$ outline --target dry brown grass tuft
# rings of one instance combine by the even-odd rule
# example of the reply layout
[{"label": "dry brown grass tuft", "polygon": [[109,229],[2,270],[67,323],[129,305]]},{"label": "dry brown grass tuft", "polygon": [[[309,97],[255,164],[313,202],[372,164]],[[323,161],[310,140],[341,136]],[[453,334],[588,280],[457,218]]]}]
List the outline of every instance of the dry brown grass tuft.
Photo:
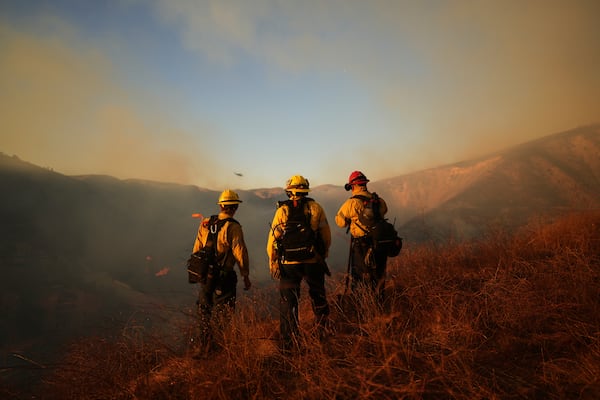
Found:
[{"label": "dry brown grass tuft", "polygon": [[[221,347],[206,359],[196,360],[144,332],[129,327],[119,340],[111,342],[101,338],[91,338],[75,344],[56,373],[46,381],[45,398],[150,399],[258,399],[271,398],[300,399],[525,399],[600,399],[600,211],[567,215],[555,220],[537,220],[512,235],[497,231],[478,241],[437,246],[406,246],[400,257],[390,261],[386,303],[380,306],[368,292],[360,291],[349,296],[336,296],[344,280],[340,275],[330,280],[332,311],[332,335],[320,342],[313,331],[312,314],[306,292],[302,294],[300,314],[302,336],[300,351],[291,355],[278,352],[277,294],[274,286],[241,298],[234,318],[223,325],[218,341]],[[190,316],[184,326],[174,326],[183,342],[194,319]]]}]

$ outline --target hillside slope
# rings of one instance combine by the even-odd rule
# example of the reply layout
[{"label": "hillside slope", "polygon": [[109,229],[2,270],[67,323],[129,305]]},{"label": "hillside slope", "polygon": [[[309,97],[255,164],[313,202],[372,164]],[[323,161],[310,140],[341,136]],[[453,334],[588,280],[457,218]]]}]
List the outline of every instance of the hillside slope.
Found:
[{"label": "hillside slope", "polygon": [[449,237],[466,238],[480,235],[491,226],[499,224],[509,229],[526,223],[529,218],[540,213],[555,213],[564,210],[600,208],[600,125],[595,125],[549,136],[480,158],[456,164],[439,167],[377,182],[371,185],[398,209],[400,228],[404,235],[416,241],[428,239],[444,239]]}]

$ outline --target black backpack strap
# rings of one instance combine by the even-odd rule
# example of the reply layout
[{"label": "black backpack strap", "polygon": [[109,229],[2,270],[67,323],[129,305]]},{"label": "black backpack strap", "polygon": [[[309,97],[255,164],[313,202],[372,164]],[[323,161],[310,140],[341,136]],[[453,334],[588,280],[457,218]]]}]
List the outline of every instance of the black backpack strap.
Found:
[{"label": "black backpack strap", "polygon": [[351,198],[356,198],[361,200],[364,202],[368,202],[374,200],[379,200],[380,198],[376,192],[372,192],[370,197],[363,195],[357,194],[352,196]]},{"label": "black backpack strap", "polygon": [[216,224],[218,225],[218,230],[219,230],[224,226],[226,222],[233,222],[239,224],[239,222],[235,219],[231,217],[227,217],[229,218],[219,219],[217,218]]},{"label": "black backpack strap", "polygon": [[[306,208],[304,207],[308,205],[308,201],[315,201],[311,198],[307,197],[303,197],[296,201],[302,208],[304,219],[304,223],[312,229],[311,222],[311,218],[310,207]],[[288,222],[291,211],[293,207],[294,200],[289,199],[277,201],[277,209],[283,206],[287,206],[288,210],[287,211],[287,221],[282,222],[275,227],[270,227],[274,236],[275,234],[275,229],[280,229],[280,226]],[[281,237],[274,239],[278,242],[282,242],[283,236],[279,236]]]},{"label": "black backpack strap", "polygon": [[[309,226],[311,226],[310,222],[311,218],[310,208],[308,205],[308,201],[315,201],[311,198],[307,197],[303,197],[297,200],[298,206],[302,208],[303,214],[305,219],[305,223]],[[294,200],[288,199],[289,200],[279,201],[278,203],[278,207],[285,205],[288,207],[288,219],[289,217],[290,211],[294,206]]]},{"label": "black backpack strap", "polygon": [[309,202],[314,201],[312,198],[306,197],[301,198],[301,203],[305,217],[307,225],[312,229],[311,224],[311,218],[312,216],[309,204]]},{"label": "black backpack strap", "polygon": [[[357,194],[350,197],[352,199],[358,199],[362,201],[364,205],[368,199],[366,196]],[[364,232],[366,233],[364,234],[368,234],[368,231],[357,222],[354,222],[354,224]],[[349,230],[349,225],[348,228]]]},{"label": "black backpack strap", "polygon": [[[363,202],[363,206],[367,207],[366,206],[367,202],[369,202],[373,200],[377,200],[379,199],[378,194],[374,192],[370,194],[373,196],[369,197],[364,195],[357,194],[352,196],[351,198],[355,198],[360,200]],[[366,236],[370,235],[370,230],[364,227],[357,221],[353,223],[366,234]],[[379,210],[377,210],[377,213],[379,213]]]},{"label": "black backpack strap", "polygon": [[216,234],[220,228],[219,223],[218,216],[216,215],[212,215],[209,219],[209,221],[207,225],[207,227],[209,231],[209,236],[213,235],[217,235]]},{"label": "black backpack strap", "polygon": [[[217,241],[218,233],[227,222],[233,222],[239,224],[238,221],[231,217],[220,219],[219,220],[218,215],[212,215],[209,220],[208,227],[209,231],[209,235],[207,241],[212,239],[214,252],[215,260],[218,260]],[[222,265],[224,264],[228,254],[225,254],[224,258],[217,264]]]}]

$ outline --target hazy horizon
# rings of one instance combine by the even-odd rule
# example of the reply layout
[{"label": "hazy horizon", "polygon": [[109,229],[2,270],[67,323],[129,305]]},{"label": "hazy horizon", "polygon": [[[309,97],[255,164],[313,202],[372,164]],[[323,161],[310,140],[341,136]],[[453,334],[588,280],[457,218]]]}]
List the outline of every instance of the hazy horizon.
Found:
[{"label": "hazy horizon", "polygon": [[[0,149],[0,153],[10,157],[16,157],[22,161],[60,174],[65,176],[74,178],[81,177],[104,177],[121,181],[138,181],[158,184],[192,186],[208,191],[219,192],[226,187],[211,187],[203,186],[193,183],[186,183],[174,181],[158,180],[151,178],[128,176],[120,176],[94,172],[86,173],[67,174],[63,171],[58,170],[51,166],[38,165],[31,161],[22,157],[18,154],[9,154]],[[505,151],[509,151],[514,148],[548,137],[549,138],[555,135],[550,134],[545,136],[493,150],[468,159],[458,160],[456,162],[429,166],[420,170],[408,171],[398,175],[385,177],[379,180],[391,179],[423,172],[434,169],[447,167],[456,164],[467,163]],[[274,196],[278,195],[277,190],[282,189],[284,185],[280,185],[257,187],[241,187],[234,184],[226,188],[247,192],[266,190],[267,191],[275,191]],[[312,188],[331,186],[343,187],[344,182],[321,182],[316,185],[311,185]],[[572,132],[582,129],[600,127],[600,124],[590,124],[585,126],[580,126],[557,134]],[[233,174],[243,178],[243,173],[233,171]]]},{"label": "hazy horizon", "polygon": [[281,187],[291,174],[304,174],[314,185],[343,184],[352,170],[362,170],[374,181],[465,160],[558,132],[600,122],[600,46],[599,3],[584,1],[474,3],[456,0],[442,3],[373,1],[281,2],[273,0],[219,2],[112,0],[104,2],[25,0],[0,4],[0,45],[4,49],[0,64],[0,117],[4,122],[0,140],[1,150],[67,175],[104,174],[123,179],[144,179],[222,189],[228,187],[243,189]]}]

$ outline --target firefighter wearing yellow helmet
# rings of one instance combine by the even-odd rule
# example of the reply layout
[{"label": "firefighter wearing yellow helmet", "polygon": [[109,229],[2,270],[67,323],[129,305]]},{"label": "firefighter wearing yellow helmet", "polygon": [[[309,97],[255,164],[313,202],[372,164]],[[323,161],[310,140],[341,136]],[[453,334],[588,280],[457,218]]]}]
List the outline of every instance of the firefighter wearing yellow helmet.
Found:
[{"label": "firefighter wearing yellow helmet", "polygon": [[235,205],[241,203],[242,203],[237,193],[231,190],[228,189],[223,191],[219,197],[217,204],[224,206],[231,205]]},{"label": "firefighter wearing yellow helmet", "polygon": [[309,181],[301,175],[294,175],[286,182],[286,186],[285,190],[289,198],[291,194],[293,196],[304,193],[305,194],[310,191],[309,185]]},{"label": "firefighter wearing yellow helmet", "polygon": [[233,312],[235,308],[237,289],[237,274],[233,267],[237,264],[244,281],[244,289],[248,290],[252,286],[249,277],[249,257],[241,225],[233,218],[241,201],[237,193],[229,189],[223,191],[220,195],[217,202],[220,209],[219,213],[208,218],[204,218],[200,224],[193,248],[193,254],[192,259],[206,258],[197,277],[197,283],[201,283],[198,304],[198,310],[200,317],[199,357],[214,344],[210,328],[211,324],[210,320],[213,308],[218,307],[224,311]]},{"label": "firefighter wearing yellow helmet", "polygon": [[284,190],[289,200],[280,201],[272,221],[267,243],[267,254],[269,258],[271,276],[275,279],[279,279],[280,303],[280,332],[282,340],[282,349],[287,352],[298,345],[298,303],[302,279],[307,282],[319,333],[323,337],[326,332],[329,312],[329,307],[326,297],[325,274],[330,275],[326,262],[331,241],[331,232],[323,207],[313,199],[308,197],[310,186],[308,180],[300,175],[295,175],[287,180]]}]

